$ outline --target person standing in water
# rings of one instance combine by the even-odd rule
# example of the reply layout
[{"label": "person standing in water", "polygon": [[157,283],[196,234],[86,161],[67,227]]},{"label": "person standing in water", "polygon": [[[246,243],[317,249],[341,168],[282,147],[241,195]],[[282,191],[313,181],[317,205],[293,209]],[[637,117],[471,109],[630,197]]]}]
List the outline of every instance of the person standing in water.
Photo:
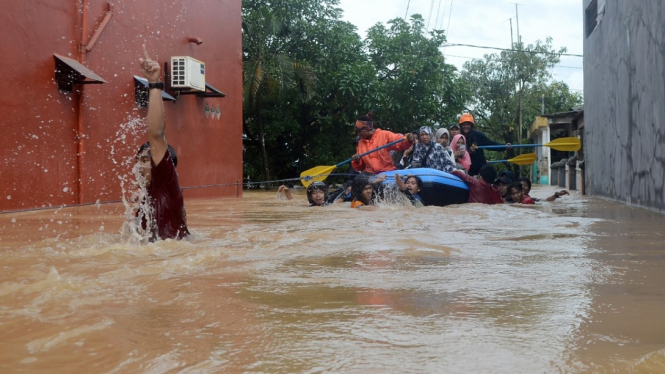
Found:
[{"label": "person standing in water", "polygon": [[187,227],[185,210],[182,192],[175,167],[175,150],[172,156],[165,135],[165,115],[161,92],[164,87],[161,77],[161,70],[159,62],[151,60],[144,44],[143,48],[145,59],[139,59],[141,73],[149,82],[149,93],[147,119],[147,127],[148,141],[141,146],[136,156],[136,160],[140,177],[139,182],[147,193],[140,205],[136,215],[139,219],[144,230],[149,230],[150,241],[169,239],[182,239],[190,234]]},{"label": "person standing in water", "polygon": [[[481,167],[487,164],[483,149],[478,149],[477,146],[500,145],[504,144],[490,140],[484,133],[472,129],[475,124],[472,114],[467,113],[463,113],[459,120],[461,130],[461,134],[465,137],[468,151],[470,152],[471,165],[468,172],[471,176],[477,175]],[[505,149],[496,149],[499,151],[512,148],[510,143],[505,143]]]},{"label": "person standing in water", "polygon": [[392,142],[405,138],[404,135],[393,133],[389,131],[374,128],[372,114],[371,112],[367,115],[360,116],[355,123],[356,130],[360,138],[355,155],[353,155],[351,165],[357,171],[373,174],[377,174],[386,171],[396,170],[390,151],[404,151],[410,148],[415,138],[414,134],[408,134],[405,141],[401,142],[367,155],[361,158],[358,155],[380,147]]}]

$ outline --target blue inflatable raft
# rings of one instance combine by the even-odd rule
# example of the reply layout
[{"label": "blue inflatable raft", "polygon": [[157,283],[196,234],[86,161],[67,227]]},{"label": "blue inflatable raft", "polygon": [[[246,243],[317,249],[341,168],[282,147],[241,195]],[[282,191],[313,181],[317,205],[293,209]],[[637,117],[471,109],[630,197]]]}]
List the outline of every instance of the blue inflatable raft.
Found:
[{"label": "blue inflatable raft", "polygon": [[452,204],[458,204],[467,203],[469,198],[469,188],[461,179],[454,175],[434,169],[426,168],[415,168],[411,169],[397,170],[381,173],[378,175],[386,175],[386,180],[382,183],[387,184],[395,184],[394,177],[395,173],[403,177],[414,175],[420,177],[423,183],[423,189],[419,195],[423,198],[425,205],[444,206]]}]

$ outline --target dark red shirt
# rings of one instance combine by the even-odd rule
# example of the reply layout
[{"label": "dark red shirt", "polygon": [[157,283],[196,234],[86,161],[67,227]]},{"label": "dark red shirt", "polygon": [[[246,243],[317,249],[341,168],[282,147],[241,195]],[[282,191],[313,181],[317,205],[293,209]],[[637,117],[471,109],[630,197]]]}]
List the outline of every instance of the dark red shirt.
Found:
[{"label": "dark red shirt", "polygon": [[496,186],[491,185],[484,181],[468,175],[461,171],[455,170],[450,174],[453,174],[461,179],[466,183],[470,190],[469,198],[468,202],[471,203],[498,204],[502,204],[503,200],[501,194]]},{"label": "dark red shirt", "polygon": [[535,204],[534,200],[528,195],[523,195],[523,197],[521,203],[524,204]]},{"label": "dark red shirt", "polygon": [[[150,241],[169,239],[181,239],[190,234],[187,228],[185,211],[182,190],[179,185],[178,176],[168,150],[166,150],[165,155],[157,166],[151,158],[151,171],[152,177],[150,185],[147,189],[149,204],[154,213],[154,223]],[[146,220],[145,215],[139,212],[139,216],[142,216],[142,228],[146,229]]]}]

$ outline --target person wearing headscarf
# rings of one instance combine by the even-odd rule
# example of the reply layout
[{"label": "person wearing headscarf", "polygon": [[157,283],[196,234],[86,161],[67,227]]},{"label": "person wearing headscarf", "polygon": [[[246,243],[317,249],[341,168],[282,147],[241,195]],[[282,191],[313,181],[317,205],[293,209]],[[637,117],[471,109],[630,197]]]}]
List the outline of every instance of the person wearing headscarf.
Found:
[{"label": "person wearing headscarf", "polygon": [[447,129],[442,127],[437,130],[435,134],[435,141],[442,145],[442,146],[446,151],[452,160],[453,154],[452,150],[450,146],[450,142],[451,138],[448,130]]},{"label": "person wearing headscarf", "polygon": [[371,208],[374,204],[374,187],[372,182],[369,176],[365,175],[362,175],[355,178],[352,183],[351,190],[353,200],[351,204],[351,208]]},{"label": "person wearing headscarf", "polygon": [[400,142],[391,146],[361,157],[357,156],[406,137],[404,135],[393,133],[387,130],[375,129],[373,125],[373,116],[371,112],[367,115],[360,116],[356,121],[355,126],[356,130],[360,139],[357,146],[355,155],[353,155],[351,165],[357,171],[375,174],[396,169],[390,151],[403,151],[407,149],[411,146],[414,139],[414,134],[408,134],[405,141]]},{"label": "person wearing headscarf", "polygon": [[441,145],[432,139],[433,135],[431,129],[427,126],[422,126],[419,131],[419,142],[415,145],[412,162],[412,167],[420,167],[431,168],[446,172],[450,172],[456,169],[453,162]]},{"label": "person wearing headscarf", "polygon": [[[471,160],[469,155],[466,149],[466,144],[464,136],[462,134],[458,134],[453,137],[451,144],[451,148],[455,158],[455,162],[458,164],[468,173],[471,166]],[[462,168],[457,167],[458,171]]]}]

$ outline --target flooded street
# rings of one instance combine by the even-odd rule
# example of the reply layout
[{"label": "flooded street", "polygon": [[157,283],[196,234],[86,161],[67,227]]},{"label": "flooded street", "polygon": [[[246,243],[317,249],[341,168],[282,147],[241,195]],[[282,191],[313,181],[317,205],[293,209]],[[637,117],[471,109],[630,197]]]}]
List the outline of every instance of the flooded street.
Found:
[{"label": "flooded street", "polygon": [[[120,204],[0,214],[2,256],[0,281],[0,372],[15,373],[241,373],[341,372],[346,373],[474,373],[665,373],[665,215],[576,194],[533,207],[469,205],[419,208],[386,206],[376,211],[361,211],[342,206],[308,209],[304,191],[298,190],[293,201],[277,200],[275,192],[245,192],[242,199],[186,200],[191,240],[137,246],[127,245],[119,233],[125,207]],[[555,190],[533,188],[532,197],[549,197]]]}]

